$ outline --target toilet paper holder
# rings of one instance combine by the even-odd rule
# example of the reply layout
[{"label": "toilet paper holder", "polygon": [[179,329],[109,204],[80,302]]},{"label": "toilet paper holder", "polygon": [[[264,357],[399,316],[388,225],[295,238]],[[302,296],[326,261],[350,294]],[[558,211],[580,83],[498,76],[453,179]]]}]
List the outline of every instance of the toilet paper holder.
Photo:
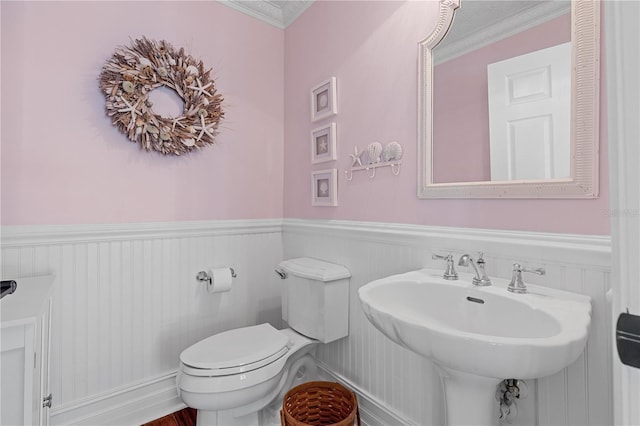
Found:
[{"label": "toilet paper holder", "polygon": [[[203,282],[203,281],[208,283],[211,284],[212,280],[212,278],[210,274],[206,271],[201,271],[197,273],[196,279],[199,281]],[[236,279],[237,275],[235,271],[234,268],[228,268],[231,272],[231,277]]]}]

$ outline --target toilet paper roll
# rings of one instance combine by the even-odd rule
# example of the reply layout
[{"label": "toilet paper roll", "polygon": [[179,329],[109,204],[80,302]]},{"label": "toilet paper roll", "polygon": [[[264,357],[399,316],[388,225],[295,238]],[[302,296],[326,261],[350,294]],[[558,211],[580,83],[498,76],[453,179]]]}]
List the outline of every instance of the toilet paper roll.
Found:
[{"label": "toilet paper roll", "polygon": [[226,292],[231,290],[232,280],[232,274],[230,268],[217,268],[208,270],[211,281],[207,285],[207,292],[212,293]]}]

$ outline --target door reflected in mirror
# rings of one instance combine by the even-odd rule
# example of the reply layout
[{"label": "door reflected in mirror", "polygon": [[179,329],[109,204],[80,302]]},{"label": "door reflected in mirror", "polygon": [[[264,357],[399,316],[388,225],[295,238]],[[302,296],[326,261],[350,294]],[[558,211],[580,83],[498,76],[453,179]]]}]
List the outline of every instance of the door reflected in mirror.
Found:
[{"label": "door reflected in mirror", "polygon": [[[421,44],[421,85],[419,148],[420,162],[418,195],[423,198],[477,197],[560,198],[592,198],[597,196],[598,63],[599,11],[596,2],[587,1],[460,0],[458,8],[456,2],[441,0],[441,19],[444,25]],[[446,21],[454,13],[446,8],[455,9],[455,17],[448,31]],[[573,73],[574,64],[580,67]],[[582,42],[574,49],[576,41]]]},{"label": "door reflected in mirror", "polygon": [[[434,51],[434,156],[433,178],[435,183],[452,182],[569,178],[571,66],[571,19],[569,2],[554,2],[555,8],[551,9],[538,2],[508,1],[491,2],[463,1],[455,16],[451,31]],[[480,15],[486,31],[496,24],[506,28],[497,35],[504,38],[491,42],[489,37],[478,36],[478,29],[470,28],[469,21],[478,23]],[[456,52],[450,48],[462,40],[469,40],[466,49]],[[531,28],[522,27],[534,20],[542,22]],[[456,122],[459,116],[470,117],[462,122]]]}]

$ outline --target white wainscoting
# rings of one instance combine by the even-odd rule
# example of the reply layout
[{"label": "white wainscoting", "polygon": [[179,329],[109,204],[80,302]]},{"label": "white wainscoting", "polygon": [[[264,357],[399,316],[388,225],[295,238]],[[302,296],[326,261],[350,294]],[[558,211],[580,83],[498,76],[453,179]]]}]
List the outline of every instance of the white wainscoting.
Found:
[{"label": "white wainscoting", "polygon": [[[219,331],[266,321],[281,326],[279,280],[273,269],[282,258],[281,220],[228,221],[106,225],[2,227],[2,277],[22,277],[52,273],[56,276],[53,299],[51,389],[53,395],[52,424],[140,424],[182,407],[175,390],[175,376],[179,353],[194,342]],[[195,278],[197,272],[210,266],[234,268],[238,274],[229,293],[209,294]]]},{"label": "white wainscoting", "polygon": [[[611,318],[605,295],[610,286],[610,238],[356,222],[279,219],[269,220],[103,225],[2,227],[1,275],[16,277],[55,273],[51,382],[53,395],[52,424],[140,424],[182,407],[173,384],[179,351],[201,338],[226,329],[267,321],[280,326],[280,281],[272,270],[281,259],[308,255],[346,265],[351,271],[350,336],[321,348],[318,355],[322,367],[354,389],[363,403],[363,419],[368,426],[395,424],[438,425],[444,424],[443,401],[437,373],[429,362],[395,345],[370,325],[362,313],[357,297],[357,289],[370,280],[427,266],[445,268],[430,256],[435,253],[485,252],[489,275],[509,278],[513,261],[548,269],[545,277],[530,276],[530,282],[587,294],[593,298],[593,323],[587,350],[579,360],[561,373],[529,384],[529,396],[520,403],[520,415],[513,425],[612,425]],[[210,295],[193,277],[206,266],[233,266],[239,274],[230,293]]]},{"label": "white wainscoting", "polygon": [[529,396],[519,403],[519,417],[511,424],[548,426],[557,425],[612,425],[611,331],[610,308],[605,295],[610,287],[610,238],[606,237],[445,228],[374,223],[285,219],[283,225],[283,245],[285,258],[304,256],[315,257],[345,265],[352,272],[350,298],[350,337],[319,348],[318,357],[328,369],[368,396],[409,421],[419,425],[444,425],[444,403],[437,373],[429,362],[401,348],[387,339],[369,323],[362,313],[357,296],[357,289],[369,281],[389,275],[426,267],[444,268],[444,264],[430,259],[433,253],[461,255],[466,252],[484,251],[489,276],[510,278],[513,262],[546,269],[546,276],[526,276],[528,282],[589,295],[593,301],[592,327],[586,351],[573,365],[553,376],[528,382]]}]

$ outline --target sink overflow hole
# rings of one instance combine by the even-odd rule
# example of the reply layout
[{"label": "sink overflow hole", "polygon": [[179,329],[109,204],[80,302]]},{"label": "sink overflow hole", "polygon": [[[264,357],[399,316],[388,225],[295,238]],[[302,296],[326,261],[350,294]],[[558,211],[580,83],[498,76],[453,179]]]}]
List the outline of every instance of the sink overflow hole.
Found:
[{"label": "sink overflow hole", "polygon": [[466,299],[471,302],[482,304],[486,303],[484,301],[484,300],[478,298],[472,297],[467,296]]}]

